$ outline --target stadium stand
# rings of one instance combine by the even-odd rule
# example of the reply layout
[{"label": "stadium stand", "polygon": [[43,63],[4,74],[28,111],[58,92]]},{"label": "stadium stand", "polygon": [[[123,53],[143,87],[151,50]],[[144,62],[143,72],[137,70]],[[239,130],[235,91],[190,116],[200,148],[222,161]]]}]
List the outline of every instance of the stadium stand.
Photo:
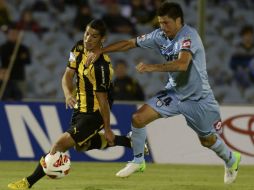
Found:
[{"label": "stadium stand", "polygon": [[[45,29],[40,35],[30,30],[26,30],[23,43],[30,47],[32,56],[32,63],[27,68],[27,82],[29,87],[26,99],[64,99],[61,87],[61,78],[67,62],[72,43],[82,38],[82,31],[75,29],[74,22],[80,3],[84,2],[89,5],[93,18],[101,18],[107,11],[106,7],[111,3],[118,3],[123,17],[130,20],[133,24],[138,35],[151,31],[153,27],[153,18],[146,22],[138,23],[138,19],[132,18],[132,8],[131,1],[117,0],[97,0],[63,1],[31,0],[22,1],[14,0],[4,0],[10,13],[12,21],[19,21],[23,10],[28,9],[32,10],[34,21]],[[220,103],[224,104],[237,103],[241,104],[254,102],[254,91],[251,85],[243,91],[239,90],[239,86],[235,82],[234,77],[229,65],[231,56],[235,45],[239,42],[239,32],[242,26],[248,24],[253,25],[250,18],[254,18],[254,1],[250,0],[242,1],[212,0],[207,2],[206,19],[206,30],[205,43],[207,55],[207,67],[210,74],[209,79],[216,96]],[[141,50],[137,49],[126,53],[116,53],[111,55],[113,62],[118,59],[125,59],[130,65],[130,71],[143,87],[145,91],[146,98],[149,98],[165,84],[167,77],[165,73],[142,74],[142,75],[136,73],[133,64],[141,60],[148,63],[153,63],[158,62],[158,58],[154,52],[148,54]],[[186,23],[196,27],[197,25],[197,1],[180,0],[186,15]],[[107,42],[113,42],[117,40],[130,37],[129,34],[110,33]],[[145,0],[142,6],[146,7],[151,13],[155,11],[155,3],[151,0]],[[4,36],[3,31],[0,31],[0,42],[4,42]],[[148,83],[152,76],[153,83]],[[251,81],[253,86],[254,80]],[[165,61],[161,58],[161,62]]]}]

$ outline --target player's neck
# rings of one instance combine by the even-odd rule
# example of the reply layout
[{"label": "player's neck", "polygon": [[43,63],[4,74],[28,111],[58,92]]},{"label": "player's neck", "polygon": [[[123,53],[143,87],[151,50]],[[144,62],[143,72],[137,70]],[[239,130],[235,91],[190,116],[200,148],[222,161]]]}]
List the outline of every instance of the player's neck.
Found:
[{"label": "player's neck", "polygon": [[95,47],[92,49],[87,50],[85,51],[90,52],[94,53],[99,51],[102,47]]}]

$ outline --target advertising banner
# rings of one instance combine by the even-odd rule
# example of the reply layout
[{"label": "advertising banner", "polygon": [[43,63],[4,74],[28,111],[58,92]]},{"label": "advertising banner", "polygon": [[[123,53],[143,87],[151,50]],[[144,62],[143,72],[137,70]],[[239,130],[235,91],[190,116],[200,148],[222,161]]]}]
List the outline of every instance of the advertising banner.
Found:
[{"label": "advertising banner", "polygon": [[[159,163],[168,163],[191,164],[221,164],[224,162],[219,158],[218,158],[214,152],[209,149],[202,146],[201,145],[195,132],[191,128],[187,126],[186,122],[183,116],[178,116],[165,119],[160,119],[152,123],[147,127],[148,139],[154,162]],[[242,159],[241,164],[254,164],[254,107],[250,106],[221,106],[222,122],[222,131],[221,136],[225,142],[232,150],[240,152],[242,155]]]},{"label": "advertising banner", "polygon": [[[68,129],[71,117],[72,110],[65,110],[65,103],[29,102],[23,103],[15,102],[11,103],[5,102],[0,102],[0,160],[38,160],[41,156],[49,151],[52,145],[62,133]],[[221,164],[224,162],[216,156],[209,148],[202,147],[196,134],[187,124],[182,115],[170,118],[156,120],[147,126],[147,136],[150,148],[150,155],[145,159],[148,161],[153,161],[157,163],[201,164]],[[222,122],[222,131],[221,136],[229,147],[235,151],[239,151],[242,155],[242,164],[254,164],[254,108],[251,106],[221,106]],[[72,149],[69,152],[72,160],[81,161],[96,161],[119,162],[132,160],[132,150],[124,147],[113,147],[106,150],[94,150],[82,153],[79,153]],[[111,126],[115,134],[119,134],[126,135],[130,130],[131,115],[137,110],[138,105],[115,104],[111,111]]]},{"label": "advertising banner", "polygon": [[[43,154],[47,153],[54,142],[58,139],[61,134],[69,128],[70,119],[71,119],[72,110],[65,110],[65,103],[42,103],[38,102],[22,103],[13,103],[1,102],[0,105],[0,160],[38,160]],[[93,150],[82,153],[78,153],[72,149],[69,152],[72,160],[83,161],[115,161],[115,162],[132,160],[132,150],[127,148],[118,146],[119,147],[113,147],[106,150]],[[131,115],[137,109],[136,105],[114,105],[111,111],[111,126],[115,134],[121,134],[126,135],[130,130]],[[147,159],[151,161],[151,158]]]}]

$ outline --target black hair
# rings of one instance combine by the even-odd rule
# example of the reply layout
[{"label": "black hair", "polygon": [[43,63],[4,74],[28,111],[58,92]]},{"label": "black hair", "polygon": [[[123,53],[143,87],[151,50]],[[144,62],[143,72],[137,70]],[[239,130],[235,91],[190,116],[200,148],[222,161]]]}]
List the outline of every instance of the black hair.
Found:
[{"label": "black hair", "polygon": [[241,36],[245,35],[247,33],[254,33],[253,27],[250,25],[246,25],[241,29],[240,34]]},{"label": "black hair", "polygon": [[100,35],[103,37],[105,36],[107,32],[107,28],[106,25],[103,20],[99,19],[95,19],[93,20],[87,25],[94,29],[98,31],[99,31]]},{"label": "black hair", "polygon": [[181,19],[182,26],[184,23],[183,12],[181,6],[177,3],[171,2],[167,2],[167,1],[163,3],[162,3],[157,12],[157,15],[160,16],[168,16],[168,17],[173,19],[175,20],[180,17]]}]

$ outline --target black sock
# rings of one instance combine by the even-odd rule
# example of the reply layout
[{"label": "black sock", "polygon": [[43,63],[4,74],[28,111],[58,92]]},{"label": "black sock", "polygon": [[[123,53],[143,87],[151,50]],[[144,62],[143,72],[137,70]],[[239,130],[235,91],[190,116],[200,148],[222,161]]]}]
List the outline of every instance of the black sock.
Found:
[{"label": "black sock", "polygon": [[[88,149],[86,150],[97,149],[104,149],[110,147],[107,143],[105,138],[102,138],[103,134],[97,134],[95,135],[90,139],[91,143]],[[131,143],[130,138],[129,138],[125,136],[121,136],[115,135],[114,147],[115,146],[122,146],[126,147],[131,148]]]},{"label": "black sock", "polygon": [[115,135],[115,146],[122,146],[126,147],[131,148],[131,142],[130,138],[129,138],[125,136],[121,136]]},{"label": "black sock", "polygon": [[90,140],[90,145],[87,150],[97,149],[101,149],[102,147],[102,140],[100,134],[95,134]]},{"label": "black sock", "polygon": [[[29,188],[30,188],[38,181],[47,174],[44,173],[44,172],[40,162],[39,160],[39,163],[36,168],[32,175],[28,176],[27,179],[27,180],[29,184]],[[47,155],[43,156],[43,158],[46,158],[44,157]]]}]

